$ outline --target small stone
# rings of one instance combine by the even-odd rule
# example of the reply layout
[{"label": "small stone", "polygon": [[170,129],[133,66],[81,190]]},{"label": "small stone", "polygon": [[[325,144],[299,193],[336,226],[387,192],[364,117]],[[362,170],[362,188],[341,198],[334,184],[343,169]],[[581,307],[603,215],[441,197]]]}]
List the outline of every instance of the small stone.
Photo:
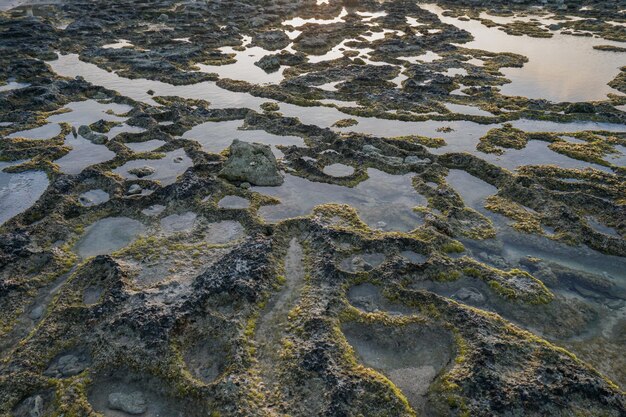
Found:
[{"label": "small stone", "polygon": [[404,163],[412,165],[427,164],[431,163],[431,160],[428,158],[422,159],[416,156],[413,155],[409,155],[411,156],[407,156],[404,160]]},{"label": "small stone", "polygon": [[140,178],[146,177],[155,173],[156,171],[155,169],[151,167],[146,165],[146,166],[135,168],[129,170],[128,173],[136,176]]},{"label": "small stone", "polygon": [[84,138],[95,144],[102,144],[106,143],[108,139],[106,135],[98,134],[92,131],[90,127],[85,125],[81,125],[78,130],[78,134]]},{"label": "small stone", "polygon": [[142,187],[137,184],[134,184],[130,186],[128,190],[128,194],[133,195],[140,194],[142,191]]},{"label": "small stone", "polygon": [[118,410],[133,415],[139,415],[145,413],[147,410],[147,406],[146,401],[142,392],[137,391],[130,394],[115,392],[117,393],[111,393],[108,397],[108,407],[112,410]]},{"label": "small stone", "polygon": [[81,362],[79,358],[73,355],[66,355],[59,358],[58,363],[58,367],[61,374],[66,377],[76,375],[83,371],[85,369],[85,365]]},{"label": "small stone", "polygon": [[178,156],[173,159],[174,164],[175,163],[180,163],[184,161],[184,158],[182,156]]},{"label": "small stone", "polygon": [[147,91],[147,94],[151,96],[155,94],[154,90],[151,89]]},{"label": "small stone", "polygon": [[244,182],[240,184],[240,188],[248,190],[246,189],[248,189],[252,186],[251,185],[249,182]]}]

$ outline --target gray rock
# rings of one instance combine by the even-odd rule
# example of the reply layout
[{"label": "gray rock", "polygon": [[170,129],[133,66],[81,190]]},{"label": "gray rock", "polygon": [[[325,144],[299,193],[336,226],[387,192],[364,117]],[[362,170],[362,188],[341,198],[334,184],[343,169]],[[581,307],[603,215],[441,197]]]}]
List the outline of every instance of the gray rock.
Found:
[{"label": "gray rock", "polygon": [[112,410],[118,410],[133,415],[139,415],[145,413],[147,410],[147,404],[144,396],[142,392],[137,391],[129,394],[116,392],[112,393],[108,396],[108,407]]},{"label": "gray rock", "polygon": [[230,147],[230,155],[219,175],[230,181],[247,182],[253,185],[262,186],[277,186],[282,184],[284,180],[278,168],[278,164],[275,157],[272,152],[270,146],[256,143],[250,143],[234,140]]},{"label": "gray rock", "polygon": [[38,395],[33,398],[31,411],[30,409],[29,413],[29,417],[38,417],[43,416],[44,412],[44,401],[42,397]]},{"label": "gray rock", "polygon": [[62,377],[68,377],[76,375],[80,373],[86,369],[88,362],[84,357],[82,358],[72,354],[68,354],[58,358],[46,371],[45,375],[59,378]]}]

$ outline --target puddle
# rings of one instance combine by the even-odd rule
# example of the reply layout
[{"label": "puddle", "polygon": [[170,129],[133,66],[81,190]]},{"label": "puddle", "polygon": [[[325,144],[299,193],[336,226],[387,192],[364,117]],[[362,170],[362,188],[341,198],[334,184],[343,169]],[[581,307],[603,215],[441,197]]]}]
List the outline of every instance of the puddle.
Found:
[{"label": "puddle", "polygon": [[98,378],[94,381],[88,392],[88,398],[95,411],[107,417],[127,417],[131,415],[140,415],[148,417],[171,416],[184,415],[183,408],[179,406],[167,396],[163,392],[165,388],[163,381],[150,377],[136,375],[126,371],[120,371],[109,377]]},{"label": "puddle", "polygon": [[88,306],[94,305],[98,303],[104,291],[101,287],[91,286],[86,288],[83,294],[83,303]]},{"label": "puddle", "polygon": [[399,254],[411,264],[420,265],[424,263],[428,260],[428,257],[424,255],[417,253],[413,251],[403,251]]},{"label": "puddle", "polygon": [[282,22],[282,25],[287,26],[300,27],[306,24],[315,24],[322,25],[343,22],[344,20],[343,18],[348,15],[347,9],[343,8],[339,15],[332,19],[323,19],[311,18],[305,19],[300,17],[296,17]]},{"label": "puddle", "polygon": [[[139,288],[148,288],[158,284],[155,290],[160,298],[172,300],[178,299],[183,295],[192,291],[191,286],[193,282],[201,273],[220,260],[232,250],[232,248],[222,248],[186,247],[180,248],[166,246],[162,248],[155,254],[132,254],[125,258],[132,272],[132,280]],[[184,241],[183,244],[192,242]]]},{"label": "puddle", "polygon": [[33,206],[46,190],[49,184],[49,181],[45,173],[37,171],[30,171],[19,173],[8,173],[1,171],[5,168],[17,163],[0,162],[0,225]]},{"label": "puddle", "polygon": [[215,244],[223,244],[232,242],[245,236],[245,229],[239,222],[235,221],[227,220],[210,224],[205,232],[205,239],[208,243]]},{"label": "puddle", "polygon": [[77,243],[74,248],[75,252],[80,256],[84,258],[100,255],[110,254],[125,247],[131,243],[141,234],[145,231],[145,226],[138,221],[125,217],[110,217],[98,221],[87,228],[85,233]]},{"label": "puddle", "polygon": [[143,79],[128,79],[106,71],[93,64],[87,63],[79,60],[77,54],[59,55],[57,60],[47,62],[57,74],[70,77],[82,76],[87,81],[106,88],[121,92],[126,96],[138,101],[156,105],[148,91],[154,91],[154,96],[177,96],[195,99],[201,99],[211,102],[213,108],[245,107],[255,109],[259,108],[261,104],[267,100],[254,97],[248,94],[231,92],[220,88],[213,82],[204,82],[191,85],[178,86],[162,82]]},{"label": "puddle", "polygon": [[185,363],[192,375],[205,383],[212,383],[225,371],[227,364],[227,360],[232,354],[232,350],[230,346],[230,340],[224,340],[223,335],[214,335],[209,339],[203,339],[201,338],[191,342],[185,349],[183,355]]},{"label": "puddle", "polygon": [[426,205],[426,199],[415,191],[412,185],[412,175],[391,175],[375,169],[368,169],[370,178],[353,188],[344,187],[331,184],[313,182],[306,179],[286,174],[284,185],[277,187],[253,187],[254,191],[280,199],[282,204],[271,206],[265,206],[259,209],[259,214],[266,222],[275,222],[285,219],[309,214],[315,206],[327,203],[349,204],[357,210],[361,219],[371,226],[384,230],[409,231],[423,223],[422,218],[413,211],[413,207]]},{"label": "puddle", "polygon": [[57,114],[49,117],[48,120],[51,123],[58,123],[65,122],[70,124],[78,129],[82,125],[89,125],[101,120],[116,122],[123,122],[127,119],[117,114],[124,114],[132,110],[132,106],[114,103],[101,103],[95,100],[88,100],[68,103],[63,109],[71,111]]},{"label": "puddle", "polygon": [[347,292],[347,297],[350,303],[355,307],[365,312],[370,312],[383,311],[392,315],[407,314],[411,314],[412,311],[408,308],[401,305],[390,302],[383,296],[379,287],[369,283],[353,285]]},{"label": "puddle", "polygon": [[496,28],[489,28],[474,20],[465,21],[442,15],[443,9],[436,5],[431,4],[420,6],[438,15],[441,21],[468,31],[474,36],[475,40],[461,45],[466,48],[480,49],[495,52],[512,52],[528,57],[530,61],[521,68],[504,68],[500,71],[513,83],[504,85],[501,90],[502,94],[513,96],[522,96],[532,98],[541,98],[558,102],[565,101],[574,102],[581,101],[604,100],[609,93],[619,93],[606,84],[617,76],[624,62],[620,54],[595,50],[592,46],[606,44],[620,46],[620,43],[589,37],[568,36],[556,32],[552,38],[536,38],[525,36],[512,36]]},{"label": "puddle", "polygon": [[381,373],[391,380],[404,394],[415,411],[423,413],[427,406],[427,393],[431,384],[439,374],[450,362],[454,356],[454,341],[452,335],[444,330],[411,324],[399,327],[389,327],[379,324],[368,325],[357,323],[347,323],[342,326],[343,333],[352,347],[359,361],[364,365]]},{"label": "puddle", "polygon": [[226,196],[218,202],[218,207],[226,209],[246,209],[250,207],[250,201],[242,197],[236,196]]},{"label": "puddle", "polygon": [[91,207],[99,205],[109,201],[111,196],[105,191],[100,189],[91,190],[80,195],[79,198],[79,202],[82,206],[87,207]]},{"label": "puddle", "polygon": [[[85,101],[69,103],[65,105],[60,113],[52,115],[47,119],[48,123],[42,126],[32,129],[16,132],[7,136],[10,138],[22,137],[28,139],[40,140],[53,138],[61,133],[61,128],[60,123],[66,122],[77,129],[83,125],[89,125],[100,120],[119,122],[124,122],[126,118],[115,115],[122,114],[132,110],[131,106],[112,103],[108,103],[104,104],[94,100],[85,100]],[[122,127],[114,127],[108,135],[111,138],[124,131],[137,132],[143,129],[128,126]],[[112,112],[117,114],[110,114]]]},{"label": "puddle", "polygon": [[49,123],[42,126],[35,128],[23,131],[16,132],[7,136],[9,138],[22,138],[34,140],[42,140],[49,139],[53,138],[61,133],[61,126],[56,123]]},{"label": "puddle", "polygon": [[173,214],[168,216],[161,219],[160,224],[163,232],[167,235],[178,233],[191,231],[196,224],[197,214],[192,212],[187,212],[182,214]]},{"label": "puddle", "polygon": [[175,182],[179,175],[183,174],[187,169],[193,166],[192,160],[186,154],[183,148],[166,153],[164,158],[152,160],[133,160],[128,162],[122,166],[113,170],[113,172],[122,176],[127,179],[134,180],[139,179],[138,175],[131,174],[129,171],[147,166],[153,168],[154,172],[140,178],[144,180],[152,180],[160,182],[164,186],[170,185]]},{"label": "puddle", "polygon": [[591,216],[586,216],[586,220],[590,227],[596,231],[611,236],[620,238],[622,236],[613,228],[605,225],[601,223]]},{"label": "puddle", "polygon": [[484,207],[484,203],[486,198],[497,193],[498,189],[484,181],[462,170],[450,169],[446,180],[451,187],[461,196],[466,206],[474,209],[482,213],[488,212]]},{"label": "puddle", "polygon": [[195,140],[200,143],[204,151],[215,153],[219,153],[226,149],[232,144],[233,140],[238,139],[242,141],[259,143],[270,145],[275,156],[282,157],[283,155],[276,147],[277,145],[305,147],[304,140],[300,137],[275,135],[262,130],[238,130],[245,123],[241,120],[233,120],[235,121],[211,122],[204,123],[196,126],[184,134],[182,138]]},{"label": "puddle", "polygon": [[329,165],[323,168],[323,172],[327,175],[335,177],[344,177],[351,176],[356,171],[353,167],[343,164],[339,163],[334,163],[336,164]]},{"label": "puddle", "polygon": [[481,116],[485,116],[489,117],[494,115],[493,114],[473,106],[459,104],[447,103],[445,105],[451,112],[461,114],[468,115]]},{"label": "puddle", "polygon": [[103,145],[97,145],[79,136],[75,138],[70,133],[65,140],[65,144],[73,148],[69,153],[53,162],[59,166],[60,171],[66,174],[75,175],[80,174],[86,168],[93,165],[109,161],[115,158],[116,154]]},{"label": "puddle", "polygon": [[[269,51],[259,47],[249,47],[242,51],[238,51],[230,47],[219,48],[222,53],[227,54],[234,54],[235,63],[224,65],[211,65],[197,64],[201,72],[212,73],[216,73],[221,78],[225,78],[245,81],[255,84],[276,84],[283,80],[283,72],[286,67],[282,66],[276,71],[268,73],[254,64],[265,56],[276,53],[278,51]],[[249,44],[253,40],[249,37],[244,37],[243,41],[243,45]]]},{"label": "puddle", "polygon": [[133,47],[133,45],[130,41],[123,39],[119,39],[116,43],[106,44],[101,47],[104,49],[120,49],[126,47]]},{"label": "puddle", "polygon": [[127,143],[125,143],[126,146],[136,153],[149,152],[153,151],[166,144],[166,142],[161,140],[148,140],[150,141]]},{"label": "puddle", "polygon": [[162,205],[157,204],[152,206],[151,206],[143,210],[142,209],[142,214],[146,215],[151,217],[160,215],[166,208],[166,207]]}]

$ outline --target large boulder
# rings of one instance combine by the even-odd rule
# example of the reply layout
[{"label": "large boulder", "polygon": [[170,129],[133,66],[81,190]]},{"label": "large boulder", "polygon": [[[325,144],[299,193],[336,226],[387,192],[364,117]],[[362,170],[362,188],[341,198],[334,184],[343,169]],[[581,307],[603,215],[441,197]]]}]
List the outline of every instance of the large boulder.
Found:
[{"label": "large boulder", "polygon": [[282,184],[284,180],[278,168],[278,163],[269,146],[264,144],[243,142],[238,140],[234,140],[230,147],[230,155],[219,175],[230,181],[241,182],[247,182],[253,185],[262,186],[277,186]]}]

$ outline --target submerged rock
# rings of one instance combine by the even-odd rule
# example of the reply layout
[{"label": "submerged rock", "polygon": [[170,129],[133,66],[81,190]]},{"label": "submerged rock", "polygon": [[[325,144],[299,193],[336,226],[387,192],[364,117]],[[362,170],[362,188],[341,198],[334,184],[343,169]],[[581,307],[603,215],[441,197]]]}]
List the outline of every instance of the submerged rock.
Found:
[{"label": "submerged rock", "polygon": [[277,186],[282,184],[284,180],[278,168],[278,164],[275,157],[272,152],[270,146],[256,143],[250,143],[234,140],[230,148],[230,155],[219,175],[230,181],[245,182],[259,186]]},{"label": "submerged rock", "polygon": [[108,398],[108,407],[113,410],[119,410],[132,415],[139,415],[145,413],[147,410],[147,404],[142,392],[137,391],[129,394],[115,392],[117,393],[111,393]]}]

